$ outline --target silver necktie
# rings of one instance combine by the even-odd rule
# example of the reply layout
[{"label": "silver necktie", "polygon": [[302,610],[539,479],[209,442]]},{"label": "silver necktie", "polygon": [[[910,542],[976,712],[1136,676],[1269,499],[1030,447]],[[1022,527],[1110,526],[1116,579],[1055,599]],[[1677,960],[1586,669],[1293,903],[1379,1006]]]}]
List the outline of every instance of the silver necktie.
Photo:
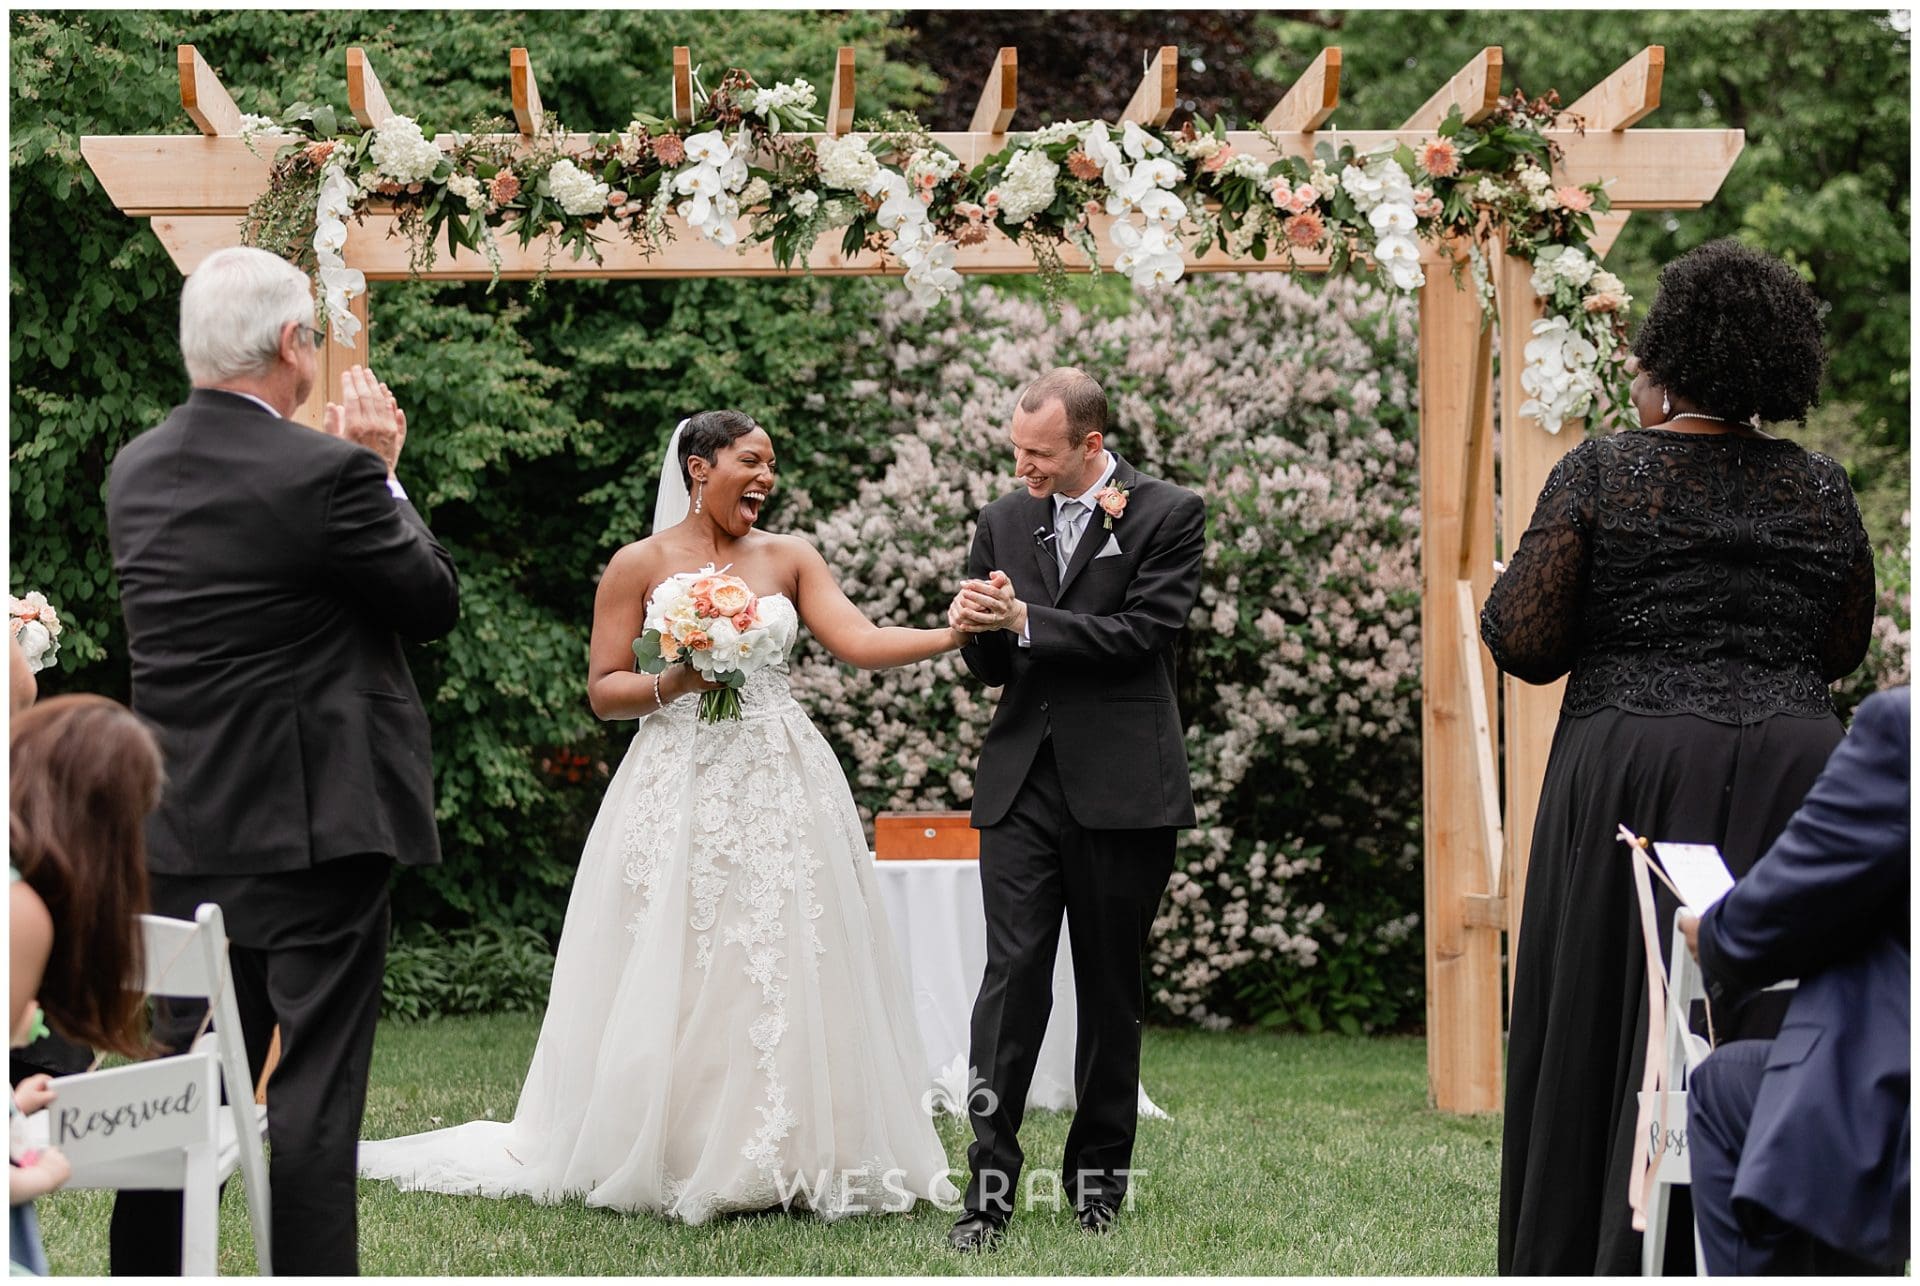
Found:
[{"label": "silver necktie", "polygon": [[1081,526],[1089,512],[1083,504],[1075,500],[1060,506],[1057,516],[1059,554],[1058,558],[1060,570],[1063,576],[1071,560],[1080,535]]}]

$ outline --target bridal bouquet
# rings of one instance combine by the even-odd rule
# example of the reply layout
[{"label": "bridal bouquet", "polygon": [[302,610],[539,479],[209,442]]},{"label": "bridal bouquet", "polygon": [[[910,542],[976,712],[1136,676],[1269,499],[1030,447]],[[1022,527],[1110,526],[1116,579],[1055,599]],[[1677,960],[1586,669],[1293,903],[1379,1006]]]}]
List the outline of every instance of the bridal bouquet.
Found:
[{"label": "bridal bouquet", "polygon": [[10,598],[9,623],[11,634],[21,645],[31,671],[37,672],[54,664],[63,627],[56,610],[49,605],[43,594],[34,591],[21,598]]},{"label": "bridal bouquet", "polygon": [[688,664],[706,679],[727,685],[702,694],[698,717],[706,723],[742,718],[740,690],[751,675],[780,659],[780,650],[769,628],[761,623],[758,599],[742,579],[708,565],[699,571],[673,575],[659,584],[648,603],[643,635],[632,644],[642,673],[661,674],[670,664]]}]

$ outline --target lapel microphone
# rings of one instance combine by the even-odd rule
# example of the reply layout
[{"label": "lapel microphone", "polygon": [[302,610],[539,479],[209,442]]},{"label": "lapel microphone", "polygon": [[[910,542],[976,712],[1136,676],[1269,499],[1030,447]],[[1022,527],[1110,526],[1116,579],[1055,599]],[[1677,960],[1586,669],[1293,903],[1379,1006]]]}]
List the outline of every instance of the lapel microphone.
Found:
[{"label": "lapel microphone", "polygon": [[1036,544],[1043,547],[1057,540],[1057,532],[1046,526],[1036,527],[1033,534]]}]

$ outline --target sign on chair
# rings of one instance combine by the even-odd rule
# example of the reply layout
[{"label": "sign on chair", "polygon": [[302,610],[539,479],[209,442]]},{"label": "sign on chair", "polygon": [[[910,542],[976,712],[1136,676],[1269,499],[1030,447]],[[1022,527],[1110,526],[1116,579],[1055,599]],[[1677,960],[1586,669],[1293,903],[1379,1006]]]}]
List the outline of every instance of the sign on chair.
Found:
[{"label": "sign on chair", "polygon": [[95,1169],[117,1161],[180,1149],[218,1137],[219,1131],[211,1116],[219,1107],[217,1061],[210,1051],[154,1060],[109,1070],[63,1077],[56,1082],[57,1100],[45,1111],[47,1141],[65,1154],[79,1180]]}]

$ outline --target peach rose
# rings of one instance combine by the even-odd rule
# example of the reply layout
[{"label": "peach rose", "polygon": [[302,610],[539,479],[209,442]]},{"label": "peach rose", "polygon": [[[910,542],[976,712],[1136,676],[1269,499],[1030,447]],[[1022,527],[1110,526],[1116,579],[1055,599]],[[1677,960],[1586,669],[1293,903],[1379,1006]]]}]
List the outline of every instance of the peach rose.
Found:
[{"label": "peach rose", "polygon": [[1320,198],[1320,194],[1312,184],[1307,183],[1294,190],[1293,200],[1299,204],[1295,212],[1310,207],[1318,202]]},{"label": "peach rose", "polygon": [[1618,312],[1624,309],[1626,301],[1621,296],[1608,293],[1601,293],[1589,296],[1583,300],[1583,306],[1586,313]]},{"label": "peach rose", "polygon": [[669,633],[662,633],[660,648],[662,658],[670,663],[678,660],[681,654],[681,648],[679,642]]},{"label": "peach rose", "polygon": [[754,605],[754,595],[744,584],[732,579],[723,579],[715,586],[710,594],[714,615],[731,617],[748,610]]},{"label": "peach rose", "polygon": [[737,631],[745,633],[757,627],[758,623],[757,613],[754,609],[750,608],[733,616],[732,622]]},{"label": "peach rose", "polygon": [[1119,518],[1123,515],[1128,503],[1128,494],[1116,486],[1109,485],[1096,495],[1096,502],[1110,520]]},{"label": "peach rose", "polygon": [[1235,148],[1229,144],[1225,144],[1201,163],[1201,171],[1211,173],[1219,171],[1237,152]]},{"label": "peach rose", "polygon": [[710,650],[712,646],[712,641],[710,637],[705,631],[696,629],[688,632],[681,642],[685,649],[689,651],[701,651]]}]

